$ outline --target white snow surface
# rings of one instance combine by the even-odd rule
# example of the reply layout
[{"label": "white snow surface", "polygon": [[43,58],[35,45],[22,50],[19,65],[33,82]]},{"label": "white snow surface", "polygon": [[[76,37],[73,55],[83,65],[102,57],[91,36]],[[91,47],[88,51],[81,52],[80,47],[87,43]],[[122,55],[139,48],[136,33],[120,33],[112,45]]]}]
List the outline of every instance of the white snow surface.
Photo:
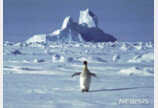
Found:
[{"label": "white snow surface", "polygon": [[112,61],[118,61],[120,59],[120,55],[114,55],[112,59]]},{"label": "white snow surface", "polygon": [[146,67],[144,71],[144,69],[140,69],[140,70],[136,67],[130,67],[132,68],[123,69],[118,72],[120,74],[129,76],[134,75],[148,76],[151,75],[151,76],[154,74],[149,72],[153,71],[153,67],[151,71],[149,71],[150,67],[147,71]]},{"label": "white snow surface", "polygon": [[[4,108],[63,108],[77,108],[81,107],[88,108],[86,107],[99,108],[154,108],[154,62],[153,58],[154,50],[154,42],[105,42],[99,43],[85,42],[77,43],[79,42],[63,43],[59,42],[37,43],[18,43],[4,42],[4,51],[3,80],[4,80],[3,84]],[[82,93],[80,89],[78,76],[71,78],[71,75],[77,72],[81,72],[83,68],[83,63],[84,59],[88,61],[88,68],[91,72],[96,74],[100,78],[98,79],[92,76],[90,89],[88,93]],[[135,99],[134,103],[128,100],[127,103],[119,103],[120,99]],[[139,62],[128,62],[137,56],[141,56],[136,58]],[[22,54],[12,54],[11,52],[15,51],[17,50]]]},{"label": "white snow surface", "polygon": [[97,18],[94,14],[93,12],[88,9],[80,11],[79,21],[79,25],[78,23],[73,22],[72,18],[69,16],[64,19],[61,29],[59,29],[49,34],[44,34],[34,35],[27,40],[26,43],[34,43],[38,42],[39,43],[43,42],[45,43],[50,41],[57,42],[86,42],[84,41],[91,42],[112,42],[116,41],[116,38],[109,34],[104,33],[100,28],[99,29],[97,25],[98,23]]},{"label": "white snow surface", "polygon": [[128,61],[129,62],[145,62],[143,61],[148,62],[154,61],[154,54],[152,53],[148,53],[143,55],[138,55]]}]

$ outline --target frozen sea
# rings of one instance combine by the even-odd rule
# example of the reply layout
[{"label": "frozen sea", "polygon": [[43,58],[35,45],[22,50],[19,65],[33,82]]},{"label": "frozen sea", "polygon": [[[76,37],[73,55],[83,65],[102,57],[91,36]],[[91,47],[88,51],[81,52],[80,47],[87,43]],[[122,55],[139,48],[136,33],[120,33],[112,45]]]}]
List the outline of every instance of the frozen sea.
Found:
[{"label": "frozen sea", "polygon": [[[154,108],[154,42],[119,42],[97,43],[87,42],[79,43],[75,42],[69,43],[62,43],[58,42],[52,43],[32,43],[28,44],[24,43],[12,43],[5,41],[3,47],[4,63],[3,67],[4,83],[3,81],[4,108],[72,108],[81,108],[79,107],[88,108],[147,108]],[[96,74],[99,78],[92,77],[90,91],[82,93],[80,89],[78,76],[71,78],[71,75],[76,72],[81,72],[83,68],[83,61],[88,60],[88,68],[91,72]]]}]

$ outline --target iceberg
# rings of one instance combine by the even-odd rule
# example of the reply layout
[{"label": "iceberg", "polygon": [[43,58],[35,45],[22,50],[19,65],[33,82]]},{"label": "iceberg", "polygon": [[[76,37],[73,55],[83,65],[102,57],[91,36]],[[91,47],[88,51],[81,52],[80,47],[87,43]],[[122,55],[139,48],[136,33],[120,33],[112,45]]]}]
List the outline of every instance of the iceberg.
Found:
[{"label": "iceberg", "polygon": [[44,42],[44,43],[49,41],[56,42],[112,42],[116,41],[116,38],[109,34],[104,33],[98,26],[98,21],[96,15],[89,9],[84,10],[80,11],[79,22],[80,23],[76,23],[72,21],[74,20],[69,16],[64,19],[61,29],[59,29],[49,34],[43,34],[35,35],[27,40],[26,43],[30,43],[39,42],[39,43]]}]

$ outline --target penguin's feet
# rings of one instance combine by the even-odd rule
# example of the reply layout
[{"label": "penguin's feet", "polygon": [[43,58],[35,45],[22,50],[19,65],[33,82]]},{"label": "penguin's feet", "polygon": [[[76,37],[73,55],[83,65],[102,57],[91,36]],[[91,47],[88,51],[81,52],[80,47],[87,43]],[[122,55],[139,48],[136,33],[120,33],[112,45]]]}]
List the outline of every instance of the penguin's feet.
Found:
[{"label": "penguin's feet", "polygon": [[87,90],[84,91],[89,92],[88,88]]},{"label": "penguin's feet", "polygon": [[82,92],[84,92],[84,89],[82,89]]},{"label": "penguin's feet", "polygon": [[81,93],[82,92],[86,92],[84,91],[89,92],[88,88],[87,90],[82,89]]}]

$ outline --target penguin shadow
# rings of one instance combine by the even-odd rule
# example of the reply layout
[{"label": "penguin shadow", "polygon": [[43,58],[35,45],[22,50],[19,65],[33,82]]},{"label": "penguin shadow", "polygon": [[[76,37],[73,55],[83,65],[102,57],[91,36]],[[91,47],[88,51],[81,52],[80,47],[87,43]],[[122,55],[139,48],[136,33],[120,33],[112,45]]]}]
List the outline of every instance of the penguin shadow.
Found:
[{"label": "penguin shadow", "polygon": [[155,88],[152,86],[147,86],[143,87],[136,87],[122,88],[110,89],[106,89],[94,90],[88,91],[91,92],[98,92],[111,91],[115,91],[128,90],[136,89],[147,88]]}]

